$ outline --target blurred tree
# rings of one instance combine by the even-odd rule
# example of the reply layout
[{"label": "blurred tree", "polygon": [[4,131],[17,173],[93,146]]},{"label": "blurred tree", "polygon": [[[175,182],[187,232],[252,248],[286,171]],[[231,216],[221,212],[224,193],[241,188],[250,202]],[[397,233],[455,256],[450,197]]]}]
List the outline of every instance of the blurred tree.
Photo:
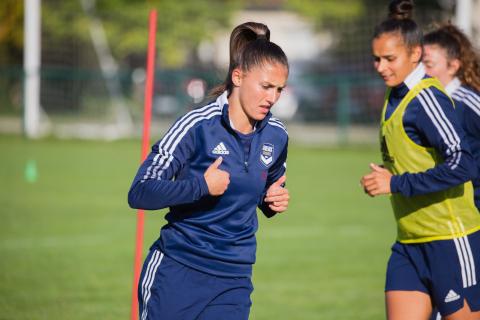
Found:
[{"label": "blurred tree", "polygon": [[[319,27],[323,27],[336,21],[336,23],[371,17],[372,13],[380,14],[386,17],[388,10],[388,5],[389,1],[380,2],[377,0],[345,0],[341,1],[333,0],[324,0],[320,1],[314,0],[284,0],[286,9],[291,9],[309,18]],[[438,19],[438,12],[446,7],[452,9],[453,5],[449,4],[449,0],[439,0],[435,1],[429,0],[415,0],[415,18],[419,18],[423,21],[427,16],[427,20],[431,20]]]},{"label": "blurred tree", "polygon": [[[292,9],[312,21],[318,30],[328,31],[332,34],[333,44],[328,57],[323,57],[324,65],[321,69],[326,72],[330,71],[334,72],[371,71],[371,63],[370,42],[374,27],[378,23],[387,17],[389,1],[367,0],[324,0],[320,1],[312,0],[284,0],[286,8]],[[433,21],[444,18],[450,13],[441,5],[446,1],[415,0],[414,18],[421,27],[426,27]]]},{"label": "blurred tree", "polygon": [[[159,63],[165,67],[177,67],[183,65],[192,49],[196,47],[201,40],[212,36],[217,29],[227,27],[231,14],[239,5],[239,0],[143,0],[104,0],[97,1],[93,14],[100,18],[105,29],[113,55],[122,62],[130,55],[138,53],[144,55],[147,46],[148,14],[151,9],[156,8],[158,13],[157,41],[159,58]],[[43,0],[42,22],[44,30],[54,42],[61,42],[72,37],[82,42],[89,41],[88,27],[89,19],[83,12],[79,1],[69,1]]]},{"label": "blurred tree", "polygon": [[21,67],[23,59],[23,6],[23,1],[15,0],[2,0],[0,3],[0,113],[18,113],[20,109],[22,92],[21,82],[22,76]]},{"label": "blurred tree", "polygon": [[[238,6],[240,1],[234,0],[150,0],[146,2],[123,0],[107,0],[98,5],[99,13],[105,23],[108,35],[117,56],[124,56],[133,51],[145,52],[147,42],[146,31],[148,12],[151,8],[156,8],[158,13],[158,29],[157,34],[160,64],[164,66],[179,66],[184,64],[190,53],[203,39],[213,37],[216,30],[228,27],[231,15]],[[109,3],[121,2],[121,5],[112,6],[108,9],[104,6]]]},{"label": "blurred tree", "polygon": [[320,27],[325,25],[323,24],[333,21],[343,21],[358,17],[364,14],[366,9],[362,0],[345,0],[341,1],[335,0],[324,0],[320,1],[314,0],[285,0],[285,5],[287,9],[291,9],[307,17]]},{"label": "blurred tree", "polygon": [[[240,0],[102,0],[96,2],[95,14],[102,20],[114,56],[121,61],[131,54],[139,53],[144,54],[147,46],[148,14],[152,8],[156,8],[158,13],[157,43],[159,51],[159,64],[168,67],[177,67],[185,63],[191,51],[199,44],[202,39],[214,36],[216,30],[228,27],[230,18],[234,10],[240,7]],[[60,1],[56,0],[42,0],[42,37],[47,38],[49,47],[56,47],[74,41],[81,50],[91,45],[88,30],[88,17],[82,10],[79,0]],[[21,64],[23,45],[23,11],[24,1],[18,0],[0,0],[0,64]]]},{"label": "blurred tree", "polygon": [[17,64],[22,64],[23,33],[23,1],[15,0],[2,0],[0,3],[0,65]]}]

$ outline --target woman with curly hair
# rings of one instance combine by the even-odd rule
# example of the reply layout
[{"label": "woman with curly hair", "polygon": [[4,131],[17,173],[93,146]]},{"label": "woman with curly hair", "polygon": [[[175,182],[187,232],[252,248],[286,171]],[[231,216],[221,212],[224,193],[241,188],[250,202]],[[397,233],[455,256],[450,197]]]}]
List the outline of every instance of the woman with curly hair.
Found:
[{"label": "woman with curly hair", "polygon": [[[446,92],[451,96],[455,103],[455,109],[461,124],[466,133],[467,142],[469,143],[479,169],[480,171],[480,64],[478,55],[468,38],[464,33],[455,26],[451,24],[447,24],[425,35],[424,40],[424,56],[423,60],[427,74],[438,78],[445,88]],[[475,202],[476,206],[480,211],[480,172],[476,179],[472,180],[475,190]]]}]

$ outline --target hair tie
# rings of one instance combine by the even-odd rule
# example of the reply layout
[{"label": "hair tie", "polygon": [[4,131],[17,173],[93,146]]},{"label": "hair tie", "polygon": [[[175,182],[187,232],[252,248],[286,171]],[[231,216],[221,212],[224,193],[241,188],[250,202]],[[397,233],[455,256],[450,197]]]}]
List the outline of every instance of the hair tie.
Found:
[{"label": "hair tie", "polygon": [[264,33],[260,34],[257,34],[257,40],[266,40],[268,41],[266,34],[262,34]]}]

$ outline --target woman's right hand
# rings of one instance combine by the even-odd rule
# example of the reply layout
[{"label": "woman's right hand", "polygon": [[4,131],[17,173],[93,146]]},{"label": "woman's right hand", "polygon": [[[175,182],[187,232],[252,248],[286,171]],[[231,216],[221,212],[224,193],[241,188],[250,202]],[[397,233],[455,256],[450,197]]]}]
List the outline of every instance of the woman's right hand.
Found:
[{"label": "woman's right hand", "polygon": [[223,159],[222,157],[218,157],[207,169],[204,174],[204,177],[206,181],[210,195],[214,196],[218,196],[223,194],[227,189],[230,182],[230,177],[229,173],[223,170],[219,169],[220,164],[222,163]]},{"label": "woman's right hand", "polygon": [[370,166],[371,172],[368,174],[362,177],[360,183],[366,193],[372,197],[379,195],[387,194],[391,193],[390,186],[392,175],[388,170],[378,165],[371,163]]}]

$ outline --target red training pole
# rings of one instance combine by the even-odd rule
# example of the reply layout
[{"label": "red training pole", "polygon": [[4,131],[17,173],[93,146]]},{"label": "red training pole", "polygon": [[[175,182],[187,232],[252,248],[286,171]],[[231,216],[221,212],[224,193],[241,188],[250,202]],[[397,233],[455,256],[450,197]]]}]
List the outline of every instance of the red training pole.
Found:
[{"label": "red training pole", "polygon": [[[157,19],[157,14],[156,10],[151,10],[149,16],[149,31],[148,42],[146,82],[144,101],[144,118],[142,142],[141,162],[143,162],[147,156],[149,148],[151,114],[154,80],[155,58],[155,42]],[[141,271],[142,255],[142,248],[144,225],[144,211],[140,209],[137,214],[136,241],[134,263],[134,276],[132,292],[131,315],[131,320],[138,320],[138,308],[137,289]]]}]

